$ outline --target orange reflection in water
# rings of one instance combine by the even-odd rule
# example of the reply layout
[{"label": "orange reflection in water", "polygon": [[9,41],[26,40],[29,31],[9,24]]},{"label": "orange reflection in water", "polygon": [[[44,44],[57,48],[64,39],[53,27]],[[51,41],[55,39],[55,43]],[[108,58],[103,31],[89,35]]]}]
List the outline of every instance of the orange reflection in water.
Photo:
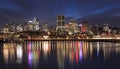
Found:
[{"label": "orange reflection in water", "polygon": [[3,56],[5,63],[8,63],[9,54],[9,50],[7,48],[3,48]]},{"label": "orange reflection in water", "polygon": [[[116,53],[120,52],[120,48],[119,48],[115,45],[112,45],[116,43],[104,42],[92,42],[78,41],[57,41],[57,59],[59,68],[64,68],[65,60],[68,59],[69,59],[69,60],[72,65],[75,61],[77,65],[78,63],[83,62],[89,59],[91,60],[95,60],[92,58],[94,54],[94,56],[94,57],[98,58],[101,56],[98,54],[102,54],[103,53],[104,55],[103,59],[104,58],[105,58],[109,57],[112,52],[116,52]],[[120,44],[118,45],[117,43],[118,47]],[[104,52],[100,52],[101,51],[102,51]],[[114,48],[112,47],[114,46]],[[95,54],[93,53],[97,53]]]},{"label": "orange reflection in water", "polygon": [[51,49],[50,42],[48,41],[42,41],[42,49],[44,53],[45,59],[47,58],[47,55],[49,55],[51,51]]},{"label": "orange reflection in water", "polygon": [[[74,63],[79,64],[85,61],[90,60],[92,62],[94,60],[100,60],[98,59],[93,59],[95,58],[99,58],[101,54],[102,56],[103,54],[103,58],[105,59],[109,58],[109,56],[113,53],[119,54],[120,52],[120,43],[101,42],[93,42],[77,41],[53,41],[55,42],[49,41],[29,41],[31,42],[26,42],[26,45],[22,46],[21,44],[11,43],[4,43],[3,46],[3,54],[4,62],[7,63],[10,61],[10,62],[14,62],[15,60],[19,63],[21,63],[23,58],[24,53],[26,58],[27,57],[29,65],[29,66],[33,65],[34,67],[32,68],[37,69],[35,68],[39,66],[37,66],[39,61],[40,57],[42,57],[46,60],[49,58],[49,54],[50,56],[52,51],[52,55],[57,55],[57,60],[59,68],[63,69],[65,65],[66,61],[67,58],[68,61],[66,62],[69,62],[72,66]],[[41,54],[42,52],[43,56],[41,56],[40,52]],[[25,52],[24,50],[25,48]]]},{"label": "orange reflection in water", "polygon": [[3,46],[3,55],[5,56],[3,56],[5,63],[8,63],[10,60],[10,62],[14,62],[15,60],[15,48],[16,44],[12,43],[4,43]]}]

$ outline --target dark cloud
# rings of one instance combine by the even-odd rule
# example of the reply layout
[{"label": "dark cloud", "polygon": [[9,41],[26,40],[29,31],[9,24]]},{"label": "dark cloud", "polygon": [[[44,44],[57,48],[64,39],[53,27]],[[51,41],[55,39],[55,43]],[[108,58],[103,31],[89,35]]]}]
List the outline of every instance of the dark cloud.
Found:
[{"label": "dark cloud", "polygon": [[81,21],[88,20],[90,24],[94,25],[95,24],[99,24],[97,25],[101,26],[105,23],[111,24],[109,25],[112,26],[119,26],[120,24],[119,25],[120,21],[120,18],[119,20],[120,16],[120,8],[119,10],[120,7],[116,7],[118,8],[113,8],[104,12],[97,14],[86,16],[83,17],[78,19],[78,21],[79,21],[83,20]]},{"label": "dark cloud", "polygon": [[[67,22],[70,18],[79,19],[77,20],[83,19],[87,19],[92,22],[90,23],[95,23],[100,24],[99,22],[103,23],[108,21],[103,20],[105,19],[103,18],[107,18],[114,20],[109,23],[116,21],[114,22],[117,24],[119,23],[119,19],[118,18],[120,14],[119,12],[120,8],[119,10],[120,5],[118,4],[120,4],[120,0],[1,0],[0,3],[0,13],[1,15],[2,13],[1,18],[2,16],[6,18],[6,22],[7,20],[11,21],[11,20],[15,22],[17,20],[18,22],[20,18],[21,20],[21,22],[26,20],[25,18],[31,19],[31,18],[35,16],[38,17],[41,22],[47,22],[51,24],[55,24],[56,22],[56,16],[60,14],[64,14],[66,17]],[[14,20],[10,19],[12,18],[16,18]]]}]

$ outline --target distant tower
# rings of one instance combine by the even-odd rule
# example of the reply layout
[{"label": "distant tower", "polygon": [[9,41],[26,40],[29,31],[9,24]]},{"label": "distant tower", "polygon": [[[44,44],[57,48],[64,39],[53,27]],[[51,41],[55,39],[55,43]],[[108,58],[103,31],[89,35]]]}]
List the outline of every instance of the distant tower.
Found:
[{"label": "distant tower", "polygon": [[63,32],[64,30],[64,15],[58,15],[57,18],[57,26],[56,30],[59,32]]}]

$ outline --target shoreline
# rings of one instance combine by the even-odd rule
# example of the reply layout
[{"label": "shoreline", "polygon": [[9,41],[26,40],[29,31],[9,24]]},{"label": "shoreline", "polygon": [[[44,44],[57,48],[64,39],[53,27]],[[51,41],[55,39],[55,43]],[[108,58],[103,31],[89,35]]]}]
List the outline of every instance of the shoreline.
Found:
[{"label": "shoreline", "polygon": [[21,39],[13,40],[9,40],[5,39],[7,40],[0,39],[0,42],[11,42],[11,41],[15,42],[13,41],[18,42],[31,41],[82,41],[95,42],[120,42],[120,39],[86,39],[88,38],[84,39],[73,39],[75,38],[71,39],[67,39],[61,38],[63,39],[58,39],[54,38],[56,39],[52,38],[53,39],[49,38],[47,39],[25,39],[19,40]]},{"label": "shoreline", "polygon": [[107,42],[118,41],[120,42],[120,39],[25,39],[25,41],[94,41],[92,42],[97,41],[103,41]]}]

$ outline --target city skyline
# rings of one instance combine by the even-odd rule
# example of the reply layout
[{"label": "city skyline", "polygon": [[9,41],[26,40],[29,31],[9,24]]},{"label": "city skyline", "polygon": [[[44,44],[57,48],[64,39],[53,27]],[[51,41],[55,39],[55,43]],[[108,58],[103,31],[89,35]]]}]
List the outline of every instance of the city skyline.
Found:
[{"label": "city skyline", "polygon": [[72,19],[74,19],[79,22],[77,23],[81,23],[85,20],[86,20],[90,23],[88,24],[94,24],[103,25],[104,23],[108,23],[110,25],[114,26],[118,26],[120,21],[119,19],[120,15],[120,4],[119,6],[120,1],[106,0],[107,1],[102,0],[98,1],[99,0],[93,1],[89,1],[75,0],[77,1],[69,0],[54,0],[50,1],[46,0],[18,0],[20,1],[12,0],[5,0],[0,2],[0,16],[1,14],[0,20],[0,24],[3,25],[5,23],[13,22],[16,23],[24,23],[29,20],[33,18],[34,17],[38,17],[40,23],[45,23],[45,22],[49,24],[56,25],[56,16],[60,14],[66,15],[65,16],[65,21],[67,22],[71,20]]},{"label": "city skyline", "polygon": [[120,36],[120,0],[0,0],[0,69],[86,69],[90,68],[91,69],[120,69]]}]

